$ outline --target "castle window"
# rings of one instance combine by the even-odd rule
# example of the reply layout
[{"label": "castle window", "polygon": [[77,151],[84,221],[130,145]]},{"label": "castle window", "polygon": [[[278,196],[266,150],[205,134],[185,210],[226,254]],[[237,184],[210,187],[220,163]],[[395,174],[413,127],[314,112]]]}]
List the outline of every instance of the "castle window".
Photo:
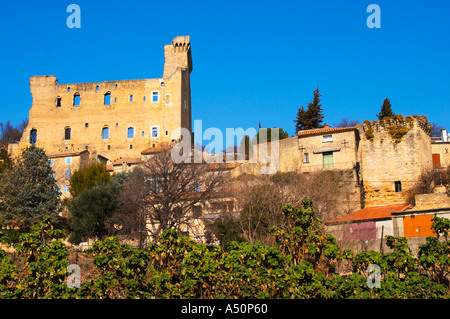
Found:
[{"label": "castle window", "polygon": [[153,92],[152,95],[152,102],[158,102],[159,98],[159,93],[157,92]]},{"label": "castle window", "polygon": [[71,175],[71,170],[70,169],[66,169],[65,172],[65,177],[66,179],[70,179]]},{"label": "castle window", "polygon": [[131,150],[133,147],[131,143],[129,147]]},{"label": "castle window", "polygon": [[111,149],[111,145],[108,145],[107,148],[109,151]]},{"label": "castle window", "polygon": [[74,95],[73,106],[79,106],[80,104],[80,95],[79,93],[75,93]]},{"label": "castle window", "polygon": [[70,92],[70,87],[67,87],[67,92]]},{"label": "castle window", "polygon": [[134,129],[133,127],[129,127],[127,130],[127,138],[134,138]]},{"label": "castle window", "polygon": [[165,133],[166,136],[168,136],[168,130],[166,130]]},{"label": "castle window", "polygon": [[96,89],[97,92],[99,90],[99,86],[97,84]]},{"label": "castle window", "polygon": [[36,129],[32,129],[30,132],[30,144],[35,144],[37,141],[37,131]]},{"label": "castle window", "polygon": [[161,82],[161,87],[164,87],[164,82]]},{"label": "castle window", "polygon": [[130,95],[130,102],[133,102],[133,95]]},{"label": "castle window", "polygon": [[72,157],[65,157],[65,163],[66,165],[70,165],[72,162]]},{"label": "castle window", "polygon": [[326,135],[324,136],[323,137],[323,142],[332,142],[332,135]]},{"label": "castle window", "polygon": [[118,84],[115,84],[115,88],[118,88]]},{"label": "castle window", "polygon": [[58,96],[56,99],[56,107],[61,107],[61,101],[62,101],[61,97]]},{"label": "castle window", "polygon": [[104,94],[104,105],[110,105],[111,103],[111,94],[112,93],[108,92]]},{"label": "castle window", "polygon": [[117,102],[117,97],[115,97],[114,100],[114,102]]},{"label": "castle window", "polygon": [[143,100],[145,103],[146,99],[146,96],[143,96]]},{"label": "castle window", "polygon": [[102,139],[108,139],[109,137],[109,129],[108,127],[104,127],[102,130]]},{"label": "castle window", "polygon": [[66,127],[64,131],[64,139],[66,140],[70,140],[71,138],[71,129],[70,127]]},{"label": "castle window", "polygon": [[152,127],[152,137],[158,137],[158,128],[156,127]]},{"label": "castle window", "polygon": [[89,126],[89,124],[87,123],[85,123],[85,128],[88,128]]},{"label": "castle window", "polygon": [[51,168],[54,164],[54,159],[50,159],[49,161],[49,165]]},{"label": "castle window", "polygon": [[145,132],[143,130],[142,132],[142,136],[145,136]]},{"label": "castle window", "polygon": [[402,186],[401,181],[396,181],[394,182],[395,186],[395,192],[401,192],[402,190]]}]

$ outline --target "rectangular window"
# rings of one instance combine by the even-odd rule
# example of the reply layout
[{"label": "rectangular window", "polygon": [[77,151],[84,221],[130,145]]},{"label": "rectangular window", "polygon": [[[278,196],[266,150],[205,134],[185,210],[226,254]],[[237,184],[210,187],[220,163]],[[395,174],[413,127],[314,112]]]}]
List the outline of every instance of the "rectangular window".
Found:
[{"label": "rectangular window", "polygon": [[70,165],[72,162],[72,157],[66,157],[65,159],[65,163],[66,165]]},{"label": "rectangular window", "polygon": [[54,171],[52,174],[52,176],[56,181],[56,174]]},{"label": "rectangular window", "polygon": [[159,98],[159,93],[157,92],[153,92],[152,95],[152,102],[158,102]]},{"label": "rectangular window", "polygon": [[305,163],[309,163],[309,153],[304,153],[304,157],[303,162]]},{"label": "rectangular window", "polygon": [[71,175],[71,170],[70,169],[66,169],[65,172],[65,177],[66,179],[70,179]]},{"label": "rectangular window", "polygon": [[134,138],[134,129],[133,127],[129,127],[127,130],[127,138]]},{"label": "rectangular window", "polygon": [[61,97],[58,96],[56,100],[56,107],[61,107],[61,101],[62,101]]},{"label": "rectangular window", "polygon": [[152,137],[158,137],[158,128],[156,127],[152,127]]},{"label": "rectangular window", "polygon": [[89,126],[89,124],[87,123],[85,123],[85,128],[88,128]]},{"label": "rectangular window", "polygon": [[54,159],[50,159],[49,162],[50,167],[52,167],[54,164]]},{"label": "rectangular window", "polygon": [[61,193],[61,186],[59,185],[57,185],[57,190],[60,195]]},{"label": "rectangular window", "polygon": [[395,192],[401,192],[402,190],[402,186],[401,181],[395,181]]},{"label": "rectangular window", "polygon": [[323,142],[332,142],[332,135],[326,135],[324,136],[323,137]]},{"label": "rectangular window", "polygon": [[130,95],[130,102],[133,102],[133,95]]},{"label": "rectangular window", "polygon": [[333,169],[334,167],[333,152],[324,152],[323,155],[323,169]]}]

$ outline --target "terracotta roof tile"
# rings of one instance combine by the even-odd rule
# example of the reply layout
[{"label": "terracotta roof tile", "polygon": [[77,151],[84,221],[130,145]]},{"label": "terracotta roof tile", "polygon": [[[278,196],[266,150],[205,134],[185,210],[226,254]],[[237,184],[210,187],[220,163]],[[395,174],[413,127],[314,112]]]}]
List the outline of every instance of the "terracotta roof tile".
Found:
[{"label": "terracotta roof tile", "polygon": [[319,128],[315,129],[303,130],[298,131],[298,136],[300,137],[316,135],[320,135],[330,133],[337,133],[341,132],[352,131],[352,130],[357,131],[357,127],[337,127],[333,128]]},{"label": "terracotta roof tile", "polygon": [[392,217],[392,213],[400,212],[412,207],[404,202],[403,204],[395,204],[382,206],[368,207],[365,208],[346,215],[328,222],[326,223],[340,223],[360,221],[369,220],[386,219],[390,219]]}]

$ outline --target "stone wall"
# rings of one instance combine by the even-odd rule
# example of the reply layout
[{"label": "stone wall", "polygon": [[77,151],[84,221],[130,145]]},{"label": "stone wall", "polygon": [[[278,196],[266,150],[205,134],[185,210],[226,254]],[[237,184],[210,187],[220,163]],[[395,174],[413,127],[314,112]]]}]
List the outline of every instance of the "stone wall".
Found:
[{"label": "stone wall", "polygon": [[394,118],[371,122],[367,121],[357,125],[361,139],[359,154],[361,165],[361,175],[364,191],[364,206],[372,206],[392,204],[405,202],[408,190],[418,181],[419,177],[423,171],[432,167],[431,142],[429,134],[431,127],[425,116],[413,116],[404,118],[397,114]]}]

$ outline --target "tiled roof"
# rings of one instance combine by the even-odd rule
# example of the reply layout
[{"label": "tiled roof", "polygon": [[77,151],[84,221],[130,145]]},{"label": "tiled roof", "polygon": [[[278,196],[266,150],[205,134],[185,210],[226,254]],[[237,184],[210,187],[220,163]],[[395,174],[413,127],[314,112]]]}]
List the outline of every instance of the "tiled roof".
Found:
[{"label": "tiled roof", "polygon": [[405,203],[400,204],[396,204],[380,206],[368,207],[365,208],[346,215],[328,222],[329,224],[334,223],[338,223],[353,222],[369,220],[389,219],[392,218],[392,213],[400,212],[404,211],[409,208],[411,208],[411,206]]},{"label": "tiled roof", "polygon": [[139,163],[143,161],[142,160],[141,157],[135,157],[131,158],[124,158],[118,159],[113,162],[112,161],[112,165],[120,165],[124,162],[128,163],[129,164]]},{"label": "tiled roof", "polygon": [[305,130],[299,130],[298,133],[298,137],[302,137],[316,135],[321,135],[329,133],[337,133],[349,131],[357,131],[357,127],[337,127],[333,128],[321,128]]}]

